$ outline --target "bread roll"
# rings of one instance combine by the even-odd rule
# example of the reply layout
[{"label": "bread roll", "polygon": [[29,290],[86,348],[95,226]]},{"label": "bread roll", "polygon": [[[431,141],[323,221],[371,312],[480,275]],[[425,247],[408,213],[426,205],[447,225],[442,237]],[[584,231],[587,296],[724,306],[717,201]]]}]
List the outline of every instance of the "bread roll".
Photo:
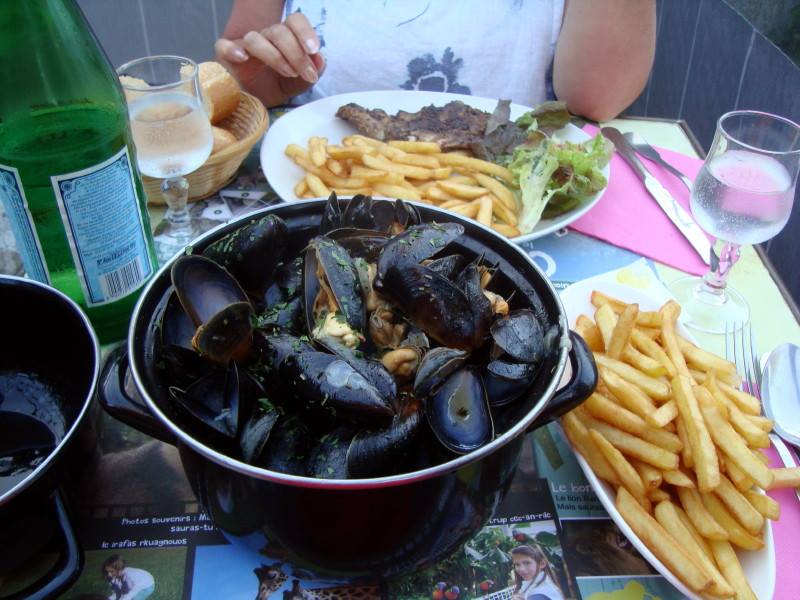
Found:
[{"label": "bread roll", "polygon": [[234,78],[219,62],[204,62],[199,64],[199,79],[202,92],[211,123],[216,124],[232,114],[238,106],[240,99],[240,88],[238,83]]},{"label": "bread roll", "polygon": [[212,126],[213,142],[212,154],[215,154],[234,143],[238,140],[235,135],[229,131],[220,127]]}]

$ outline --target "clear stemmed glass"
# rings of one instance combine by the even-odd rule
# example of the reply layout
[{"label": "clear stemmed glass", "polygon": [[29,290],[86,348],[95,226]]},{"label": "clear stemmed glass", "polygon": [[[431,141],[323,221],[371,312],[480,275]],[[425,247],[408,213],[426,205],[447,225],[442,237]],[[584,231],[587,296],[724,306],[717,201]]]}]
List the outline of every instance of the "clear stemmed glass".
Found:
[{"label": "clear stemmed glass", "polygon": [[161,188],[167,208],[164,221],[155,231],[154,239],[159,262],[163,264],[181,250],[208,227],[191,218],[187,205],[189,184],[184,176],[200,167],[212,153],[213,137],[210,122],[202,101],[196,63],[185,57],[164,55],[141,58],[127,63],[117,69],[127,98],[132,133],[136,147],[139,170],[145,175],[163,179]]},{"label": "clear stemmed glass", "polygon": [[703,277],[685,277],[674,282],[669,288],[682,305],[687,325],[702,331],[718,334],[725,333],[725,322],[748,322],[750,308],[742,295],[726,283],[729,272],[740,256],[740,245],[762,243],[778,234],[786,224],[791,213],[800,159],[800,126],[785,118],[757,111],[731,111],[719,117],[713,144],[691,190],[691,210],[699,225],[717,238],[722,245],[718,257],[712,256],[711,270]]}]

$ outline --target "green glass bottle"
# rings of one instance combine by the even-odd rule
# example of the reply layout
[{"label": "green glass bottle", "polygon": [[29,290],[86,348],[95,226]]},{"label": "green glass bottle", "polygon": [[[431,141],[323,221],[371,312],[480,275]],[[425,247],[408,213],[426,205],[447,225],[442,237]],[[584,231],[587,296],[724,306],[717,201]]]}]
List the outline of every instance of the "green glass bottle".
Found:
[{"label": "green glass bottle", "polygon": [[84,308],[103,344],[125,337],[132,309],[145,283],[153,274],[157,266],[143,188],[137,168],[125,101],[117,76],[74,0],[0,0],[0,109],[0,195],[27,275],[60,289]]}]

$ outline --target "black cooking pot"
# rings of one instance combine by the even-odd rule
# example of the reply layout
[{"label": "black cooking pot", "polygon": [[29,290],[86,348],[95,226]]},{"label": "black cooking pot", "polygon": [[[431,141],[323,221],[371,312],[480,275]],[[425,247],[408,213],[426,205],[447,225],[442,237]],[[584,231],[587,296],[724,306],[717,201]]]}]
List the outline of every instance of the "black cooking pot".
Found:
[{"label": "black cooking pot", "polygon": [[[172,291],[168,263],[152,280],[135,309],[130,328],[128,350],[129,367],[142,401],[125,396],[122,383],[127,365],[125,356],[116,356],[101,387],[100,400],[110,413],[154,436],[176,443],[189,481],[208,515],[228,538],[266,554],[286,558],[295,565],[336,576],[390,577],[408,573],[445,558],[481,529],[500,502],[514,474],[525,432],[548,422],[583,401],[596,386],[597,374],[591,354],[581,339],[568,330],[567,319],[554,288],[523,250],[489,229],[437,208],[419,205],[423,221],[460,222],[466,231],[456,242],[458,250],[471,258],[483,254],[488,264],[495,264],[516,288],[515,307],[530,307],[555,334],[540,373],[525,397],[500,410],[493,410],[497,438],[471,453],[430,468],[400,475],[358,480],[327,480],[287,475],[246,464],[212,449],[195,436],[193,426],[175,411],[154,356],[160,319]],[[195,253],[244,224],[270,213],[280,216],[290,228],[289,256],[295,256],[318,230],[325,201],[309,200],[273,206],[211,231],[192,245]],[[556,391],[569,362],[573,374],[566,386]]]},{"label": "black cooking pot", "polygon": [[8,276],[0,276],[0,329],[4,346],[0,355],[0,474],[0,577],[13,573],[37,554],[58,544],[60,556],[50,571],[25,589],[3,599],[40,599],[54,597],[67,588],[81,572],[83,559],[67,510],[63,489],[75,482],[77,469],[92,449],[96,439],[91,421],[91,401],[94,396],[99,367],[99,344],[88,320],[75,303],[59,291],[34,281]]}]

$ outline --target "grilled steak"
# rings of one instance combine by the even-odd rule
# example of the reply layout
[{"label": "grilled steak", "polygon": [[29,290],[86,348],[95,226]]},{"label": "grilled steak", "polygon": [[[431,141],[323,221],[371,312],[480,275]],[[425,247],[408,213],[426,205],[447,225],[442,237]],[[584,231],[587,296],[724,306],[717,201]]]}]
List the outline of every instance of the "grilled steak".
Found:
[{"label": "grilled steak", "polygon": [[471,148],[472,144],[483,140],[489,113],[470,107],[459,101],[453,101],[442,107],[428,106],[415,113],[400,111],[393,117],[380,109],[367,109],[355,103],[349,103],[339,108],[336,115],[354,126],[360,133],[382,141],[401,140],[431,141],[439,143],[443,151]]}]

